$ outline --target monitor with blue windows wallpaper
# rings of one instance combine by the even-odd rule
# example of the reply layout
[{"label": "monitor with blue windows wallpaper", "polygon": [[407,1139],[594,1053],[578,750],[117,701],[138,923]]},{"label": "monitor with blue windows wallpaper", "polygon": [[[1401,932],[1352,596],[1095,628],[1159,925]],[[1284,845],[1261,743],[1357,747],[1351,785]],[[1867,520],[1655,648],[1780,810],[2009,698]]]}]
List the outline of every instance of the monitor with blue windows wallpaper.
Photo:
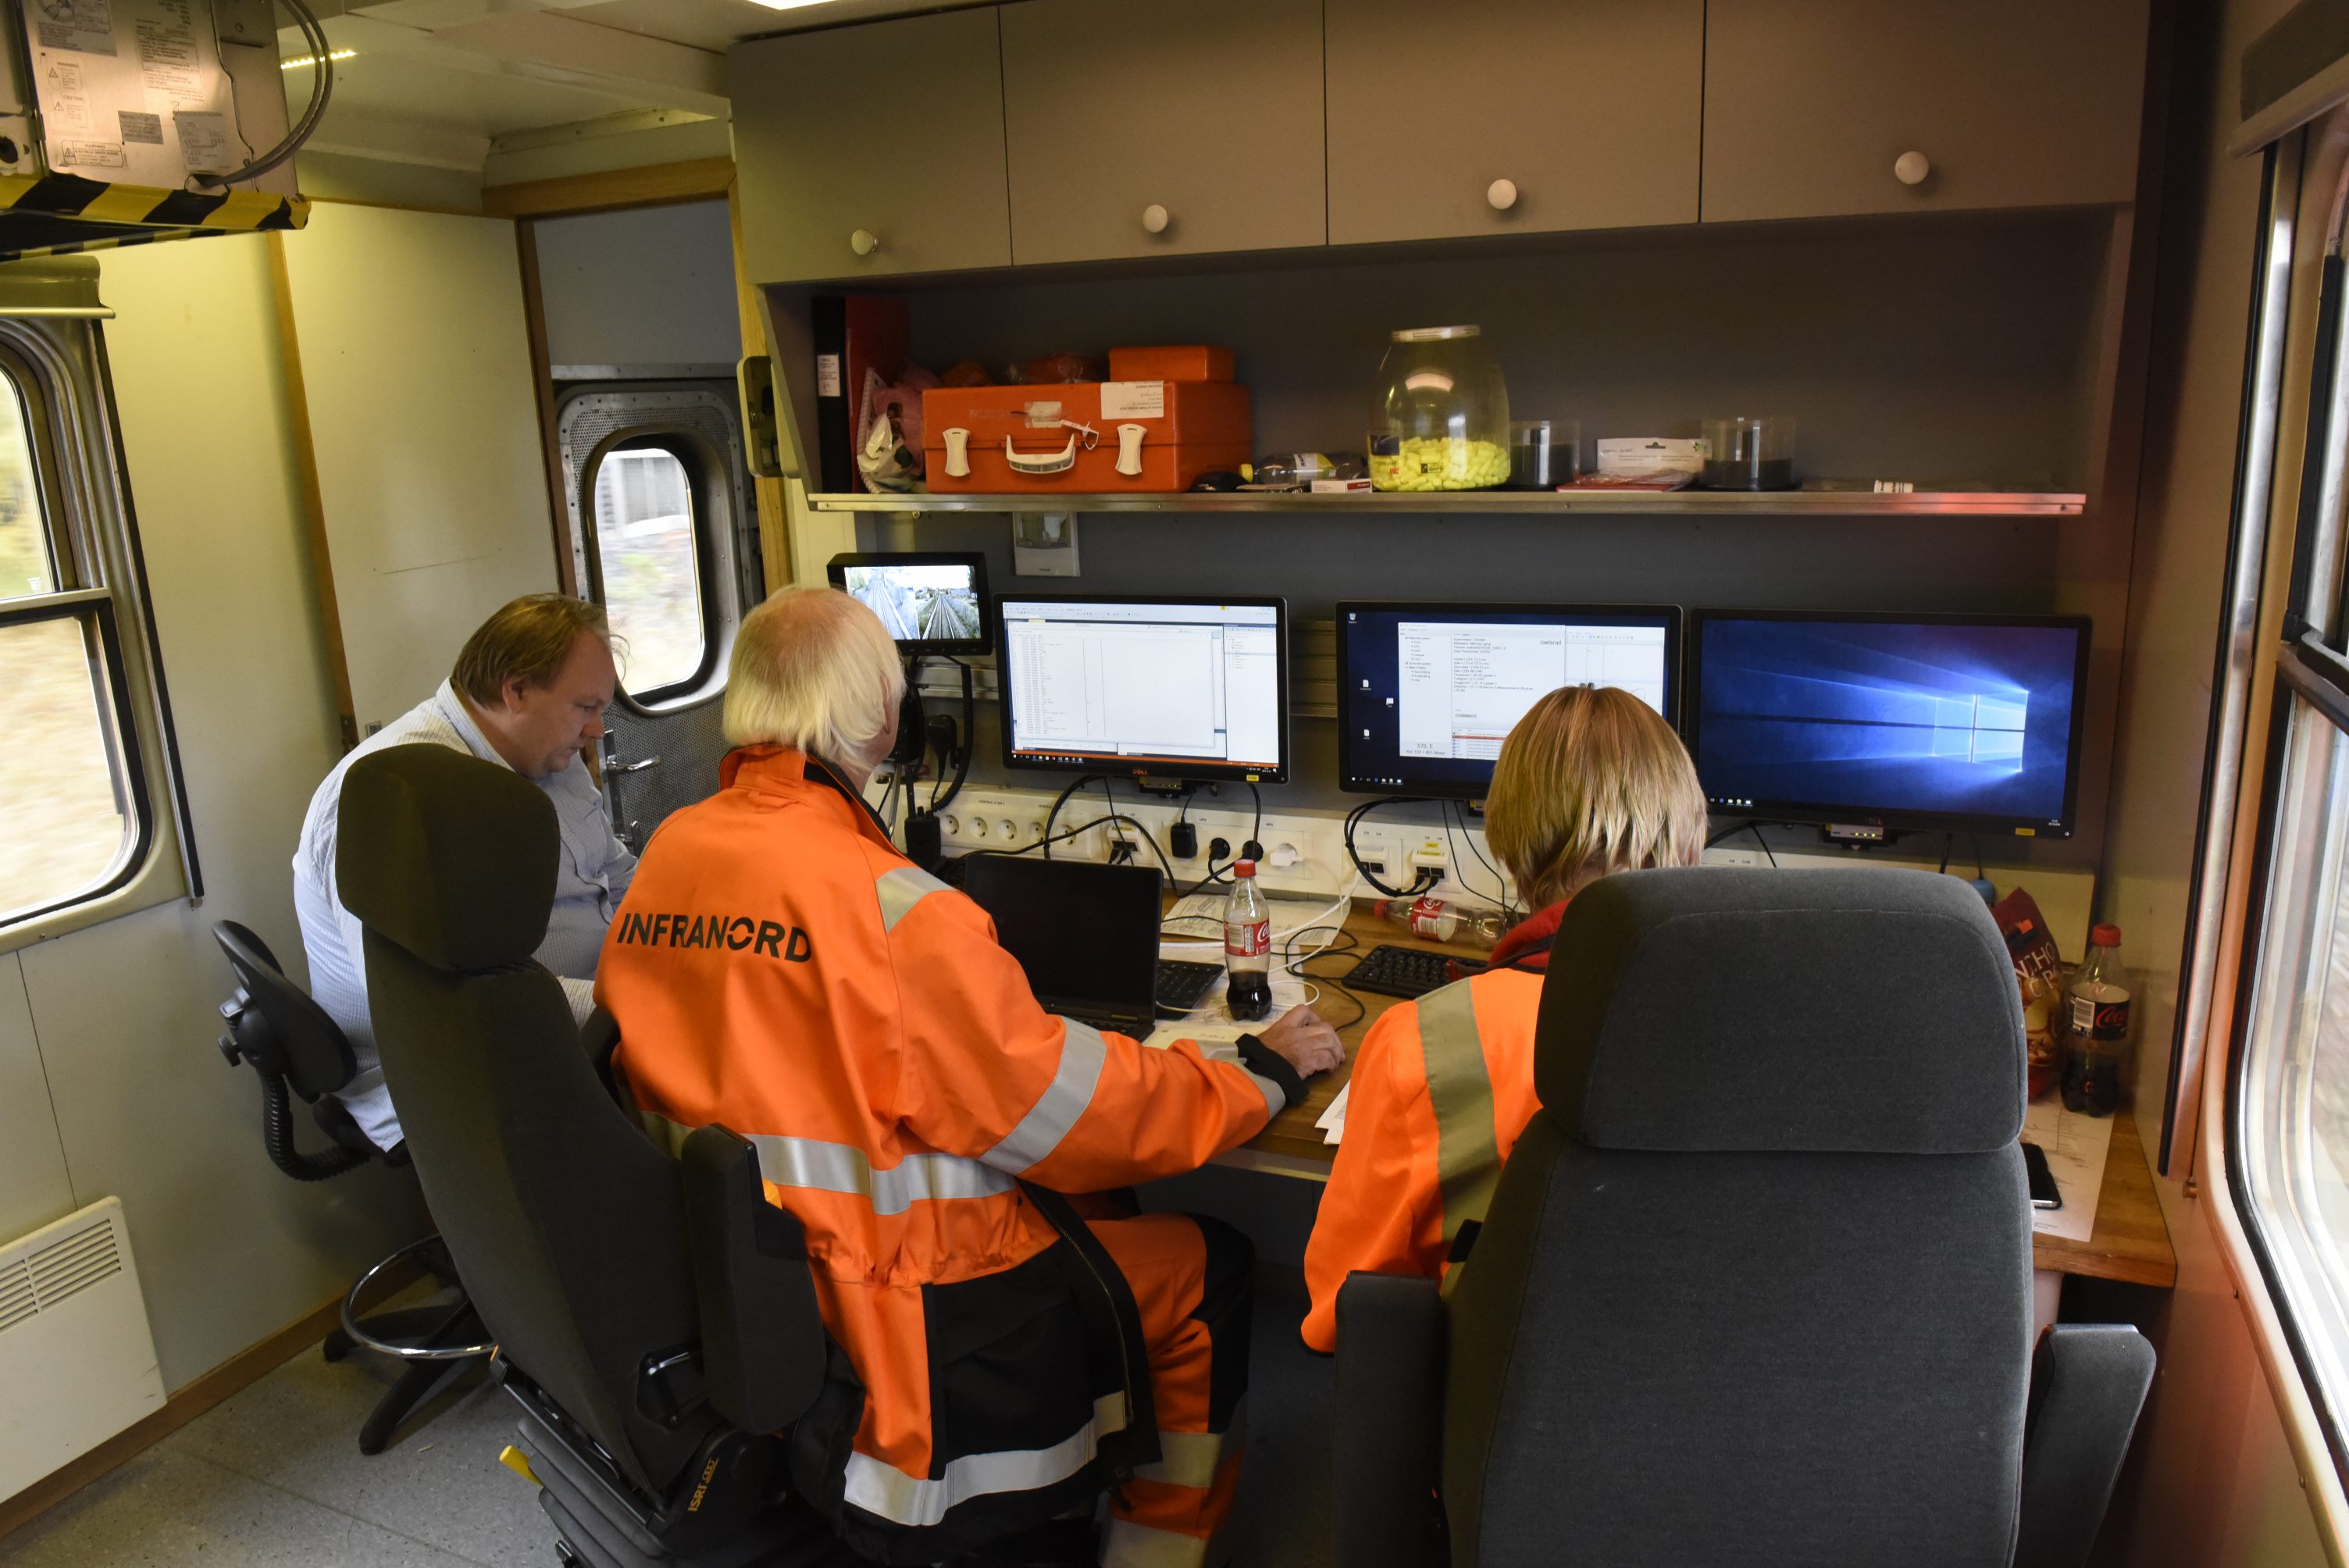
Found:
[{"label": "monitor with blue windows wallpaper", "polygon": [[1690,686],[1684,732],[1713,809],[1756,820],[1878,825],[1889,829],[1954,829],[2063,838],[2073,831],[2091,624],[2080,617],[1915,615],[1711,610],[1695,614],[1689,651]]}]

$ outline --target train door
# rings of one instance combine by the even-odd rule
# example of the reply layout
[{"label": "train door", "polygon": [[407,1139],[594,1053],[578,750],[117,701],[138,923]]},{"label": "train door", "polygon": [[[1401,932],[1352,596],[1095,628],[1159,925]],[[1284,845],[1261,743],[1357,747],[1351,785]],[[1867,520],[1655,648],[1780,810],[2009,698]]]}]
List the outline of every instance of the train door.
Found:
[{"label": "train door", "polygon": [[602,775],[616,832],[638,851],[668,813],[713,794],[726,748],[719,725],[728,659],[740,615],[764,594],[755,509],[730,382],[583,383],[558,399],[557,422],[574,566],[582,594],[604,606],[623,648],[621,688],[607,717]]}]

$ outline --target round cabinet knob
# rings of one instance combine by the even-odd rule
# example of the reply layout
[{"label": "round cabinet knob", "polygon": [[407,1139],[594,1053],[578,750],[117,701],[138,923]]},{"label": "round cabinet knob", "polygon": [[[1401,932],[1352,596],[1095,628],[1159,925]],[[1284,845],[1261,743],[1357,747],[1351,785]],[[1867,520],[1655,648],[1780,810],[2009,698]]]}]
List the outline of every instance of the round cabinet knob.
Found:
[{"label": "round cabinet knob", "polygon": [[1921,184],[1932,171],[1928,157],[1920,151],[1910,150],[1899,155],[1892,168],[1896,177],[1902,184],[1913,187]]},{"label": "round cabinet knob", "polygon": [[1485,194],[1489,205],[1496,211],[1505,211],[1513,208],[1518,200],[1518,189],[1509,179],[1497,179],[1489,185]]},{"label": "round cabinet knob", "polygon": [[859,257],[868,257],[881,247],[880,237],[868,230],[859,229],[852,233],[850,240],[851,250]]},{"label": "round cabinet knob", "polygon": [[1164,205],[1154,203],[1144,207],[1141,216],[1142,226],[1150,234],[1161,234],[1166,231],[1170,222],[1170,214]]}]

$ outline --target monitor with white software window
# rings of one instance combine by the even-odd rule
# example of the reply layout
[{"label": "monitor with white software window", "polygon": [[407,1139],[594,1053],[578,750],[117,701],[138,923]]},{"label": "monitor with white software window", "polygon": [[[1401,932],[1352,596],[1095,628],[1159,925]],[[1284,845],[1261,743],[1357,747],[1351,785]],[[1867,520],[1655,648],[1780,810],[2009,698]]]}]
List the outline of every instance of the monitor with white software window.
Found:
[{"label": "monitor with white software window", "polygon": [[1486,794],[1503,739],[1537,699],[1562,686],[1588,685],[1625,688],[1672,723],[1677,720],[1681,612],[1674,606],[1343,602],[1337,606],[1340,788],[1356,792],[1477,799]]},{"label": "monitor with white software window", "polygon": [[1011,768],[1070,769],[1195,779],[1243,779],[1257,782],[1285,782],[1289,769],[1286,608],[1280,598],[1006,594],[999,601],[999,686],[1005,764]]}]

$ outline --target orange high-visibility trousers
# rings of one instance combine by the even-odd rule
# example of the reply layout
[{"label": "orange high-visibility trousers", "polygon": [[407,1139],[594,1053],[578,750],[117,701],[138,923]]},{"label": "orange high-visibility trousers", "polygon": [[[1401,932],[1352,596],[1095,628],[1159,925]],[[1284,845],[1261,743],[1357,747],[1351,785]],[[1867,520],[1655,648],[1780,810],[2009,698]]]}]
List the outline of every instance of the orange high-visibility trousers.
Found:
[{"label": "orange high-visibility trousers", "polygon": [[1216,1540],[1230,1513],[1239,1475],[1250,1321],[1252,1252],[1245,1237],[1214,1219],[1162,1213],[1091,1222],[1090,1228],[1123,1273],[1138,1308],[1145,1340],[1161,1458],[1112,1491],[1102,1568],[1198,1568],[1213,1561]]}]

